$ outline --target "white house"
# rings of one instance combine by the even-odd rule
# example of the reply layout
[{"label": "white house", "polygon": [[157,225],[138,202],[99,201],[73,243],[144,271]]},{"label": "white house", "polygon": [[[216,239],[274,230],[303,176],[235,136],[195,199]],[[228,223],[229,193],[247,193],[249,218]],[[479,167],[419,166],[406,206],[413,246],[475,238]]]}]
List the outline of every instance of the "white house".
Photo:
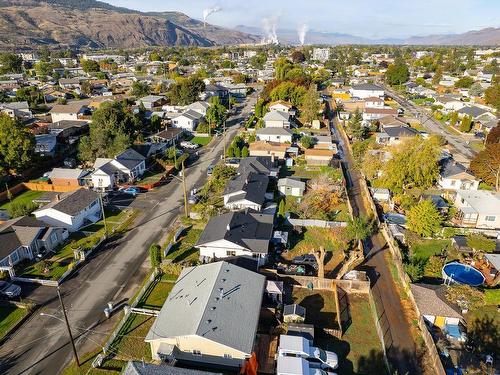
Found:
[{"label": "white house", "polygon": [[457,191],[454,203],[457,210],[457,214],[453,220],[456,224],[468,227],[473,227],[483,229],[500,229],[500,193],[484,190],[457,190]]},{"label": "white house", "polygon": [[364,99],[373,97],[384,98],[385,92],[383,88],[374,84],[366,83],[362,83],[364,84],[353,85],[349,91],[352,98]]},{"label": "white house", "polygon": [[82,119],[81,116],[85,115],[88,110],[86,106],[80,102],[74,102],[64,105],[54,105],[52,109],[49,111],[53,123],[65,120],[69,120],[76,121]]},{"label": "white house", "polygon": [[200,260],[204,262],[210,261],[214,259],[222,259],[228,257],[247,255],[258,259],[259,266],[266,262],[269,248],[269,244],[273,234],[273,228],[274,216],[260,213],[249,209],[241,211],[232,212],[211,218],[204,230],[195,246],[200,249]]},{"label": "white house", "polygon": [[278,100],[278,101],[270,103],[268,107],[269,109],[269,111],[278,111],[291,114],[293,107],[291,103],[280,100]]},{"label": "white house", "polygon": [[200,113],[192,109],[188,109],[188,110],[179,115],[172,118],[172,125],[175,127],[182,128],[189,131],[194,131],[197,127],[202,121],[204,116]]},{"label": "white house", "polygon": [[197,363],[203,366],[221,366],[235,370],[240,369],[254,351],[257,331],[266,278],[257,273],[224,261],[184,268],[144,340],[150,344],[152,358],[156,360]]},{"label": "white house", "polygon": [[128,149],[123,152],[113,159],[107,158],[97,158],[94,164],[94,171],[91,177],[94,188],[101,190],[115,187],[118,182],[132,182],[143,175],[146,169],[145,162],[146,158],[133,149]]},{"label": "white house", "polygon": [[0,112],[6,113],[11,118],[23,120],[27,119],[31,119],[33,116],[27,101],[21,101],[23,102],[18,102],[0,103]]},{"label": "white house", "polygon": [[286,129],[290,128],[290,115],[288,111],[286,112],[278,110],[274,110],[267,113],[263,118],[266,128],[286,128]]},{"label": "white house", "polygon": [[382,98],[378,97],[369,97],[365,99],[365,108],[384,108],[385,104],[384,100]]},{"label": "white house", "polygon": [[443,189],[450,190],[478,190],[480,181],[473,174],[468,171],[466,167],[450,158],[442,160],[441,165],[440,176],[438,181],[438,185]]},{"label": "white house", "polygon": [[369,121],[378,120],[384,117],[391,116],[396,116],[398,111],[394,108],[387,106],[378,107],[372,106],[374,107],[365,107],[365,108],[362,115],[363,119],[364,122]]},{"label": "white house", "polygon": [[38,219],[50,225],[65,228],[71,232],[77,231],[82,227],[97,222],[101,217],[102,210],[98,194],[91,190],[81,188],[74,191],[62,194],[57,194],[55,199],[48,204],[33,212],[34,216]]},{"label": "white house", "polygon": [[262,141],[281,143],[292,143],[293,132],[285,128],[271,127],[268,128],[262,128],[257,130],[256,133],[257,140]]},{"label": "white house", "polygon": [[208,102],[204,101],[197,101],[191,104],[186,107],[187,110],[192,110],[196,112],[197,112],[203,116],[206,116],[207,111],[210,106],[210,105]]},{"label": "white house", "polygon": [[439,96],[441,97],[437,97],[434,104],[443,106],[444,110],[448,112],[451,111],[457,111],[461,109],[465,106],[465,103],[457,98],[449,96]]}]

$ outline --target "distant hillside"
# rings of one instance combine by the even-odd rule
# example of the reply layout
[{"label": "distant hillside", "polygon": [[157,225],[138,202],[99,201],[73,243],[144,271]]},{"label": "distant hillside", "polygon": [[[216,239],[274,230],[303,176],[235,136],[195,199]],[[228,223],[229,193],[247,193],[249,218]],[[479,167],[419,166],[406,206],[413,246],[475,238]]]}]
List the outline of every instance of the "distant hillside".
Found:
[{"label": "distant hillside", "polygon": [[[306,36],[306,44],[322,45],[365,44],[369,45],[374,44],[396,44],[419,45],[482,45],[489,46],[500,45],[500,28],[487,28],[477,31],[471,31],[461,34],[432,35],[426,36],[413,37],[406,39],[391,38],[381,39],[370,39],[348,34],[328,32],[309,31]],[[297,31],[288,29],[278,29],[277,34],[281,43],[294,45],[299,44]],[[261,28],[242,25],[238,25],[234,29],[247,33],[258,35],[262,38],[264,33]]]},{"label": "distant hillside", "polygon": [[73,47],[108,48],[131,48],[149,46],[193,45],[198,46],[226,45],[256,42],[259,38],[248,34],[203,23],[178,12],[144,13],[124,8],[116,7],[100,1],[89,0],[0,0],[0,48],[12,47],[27,48],[42,45],[59,45]]}]

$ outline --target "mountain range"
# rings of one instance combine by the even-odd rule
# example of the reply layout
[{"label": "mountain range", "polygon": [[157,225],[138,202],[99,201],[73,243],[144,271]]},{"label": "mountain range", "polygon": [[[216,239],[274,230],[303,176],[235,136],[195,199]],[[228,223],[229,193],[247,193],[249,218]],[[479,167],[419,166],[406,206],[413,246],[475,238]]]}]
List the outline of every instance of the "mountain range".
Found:
[{"label": "mountain range", "polygon": [[[0,0],[0,49],[30,49],[43,45],[73,48],[135,48],[149,46],[209,46],[259,43],[263,38],[263,30],[257,27],[239,25],[234,29],[216,26],[191,18],[181,12],[143,12],[115,6],[97,0]],[[348,34],[328,32],[310,31],[306,37],[306,44],[323,44],[327,45],[346,44],[398,44],[429,45],[500,45],[500,28],[488,28],[460,34],[417,36],[406,39],[370,39]],[[278,29],[277,34],[280,41],[287,44],[299,44],[296,30]]]},{"label": "mountain range", "polygon": [[148,46],[165,46],[182,45],[200,46],[231,45],[245,43],[254,43],[260,40],[260,37],[237,31],[204,23],[177,12],[164,12],[146,13],[119,7],[95,0],[0,0],[0,48],[31,48],[43,45],[54,45],[83,48],[134,48]]},{"label": "mountain range", "polygon": [[[322,44],[327,45],[352,44],[372,45],[379,44],[410,45],[473,45],[496,46],[500,45],[500,28],[486,28],[476,31],[471,31],[459,34],[444,34],[424,36],[415,36],[405,39],[397,38],[371,39],[343,33],[325,32],[316,31],[312,30],[307,33],[305,42],[308,44],[318,45]],[[286,29],[278,29],[276,32],[280,42],[294,45],[299,44],[298,34],[296,30]],[[256,27],[241,25],[237,25],[235,29],[242,32],[258,35],[262,38],[266,37],[263,30]]]}]

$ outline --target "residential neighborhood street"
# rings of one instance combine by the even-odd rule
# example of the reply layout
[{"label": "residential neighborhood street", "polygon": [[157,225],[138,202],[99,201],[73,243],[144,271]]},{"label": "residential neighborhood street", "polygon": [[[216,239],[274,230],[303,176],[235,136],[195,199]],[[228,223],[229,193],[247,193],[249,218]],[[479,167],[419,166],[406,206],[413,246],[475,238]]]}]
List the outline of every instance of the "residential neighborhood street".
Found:
[{"label": "residential neighborhood street", "polygon": [[[149,269],[148,249],[151,244],[157,242],[167,234],[176,217],[183,212],[183,194],[182,183],[174,177],[169,183],[153,191],[140,195],[131,203],[132,207],[141,208],[142,214],[123,237],[112,243],[108,243],[96,255],[61,286],[61,290],[72,330],[75,337],[83,336],[77,340],[77,350],[81,356],[100,347],[106,339],[112,329],[111,324],[106,324],[103,310],[111,300],[116,303],[130,299],[135,293]],[[33,300],[41,306],[33,315],[0,349],[0,374],[58,374],[72,359],[72,352],[55,288],[41,286],[32,289],[26,297]],[[188,190],[196,186],[201,186],[207,178],[206,170],[211,163],[220,159],[223,151],[223,136],[216,138],[200,152],[200,158],[185,171]],[[227,123],[226,144],[230,144],[238,129],[240,121],[247,117],[256,99],[258,92],[248,98],[241,113],[229,119]]]},{"label": "residential neighborhood street", "polygon": [[422,125],[432,134],[437,134],[443,136],[454,149],[453,153],[462,162],[470,161],[475,156],[475,152],[470,147],[467,143],[469,139],[473,139],[472,135],[463,136],[453,133],[440,123],[434,119],[432,113],[427,112],[420,107],[414,104],[410,101],[403,98],[387,85],[384,85],[387,95],[393,99],[404,108],[405,112],[414,116],[421,121]]},{"label": "residential neighborhood street", "polygon": [[[415,345],[404,311],[397,288],[392,276],[388,262],[384,254],[388,251],[387,244],[381,233],[375,233],[365,242],[365,260],[358,268],[367,272],[372,284],[372,291],[377,308],[379,323],[384,333],[384,343],[388,354],[388,358],[392,365],[397,368],[400,374],[413,374],[417,373],[418,364]],[[336,119],[330,123],[333,136],[339,140],[339,148],[342,152],[342,161],[347,172],[348,186],[348,191],[353,207],[354,216],[363,215],[369,216],[369,210],[365,203],[359,181],[364,177],[354,168],[354,161],[346,146],[347,140],[338,129],[340,125]]]}]

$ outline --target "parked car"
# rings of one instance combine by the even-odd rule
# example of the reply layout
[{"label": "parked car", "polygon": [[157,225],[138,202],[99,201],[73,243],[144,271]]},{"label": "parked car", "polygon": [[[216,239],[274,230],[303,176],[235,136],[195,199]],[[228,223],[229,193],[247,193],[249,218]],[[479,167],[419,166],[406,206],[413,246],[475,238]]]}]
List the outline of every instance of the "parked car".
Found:
[{"label": "parked car", "polygon": [[199,148],[199,145],[188,141],[182,141],[180,144],[181,147],[184,148],[191,149],[195,149]]},{"label": "parked car", "polygon": [[76,166],[76,160],[73,158],[65,158],[63,162],[64,166],[64,167],[69,168],[75,168]]},{"label": "parked car", "polygon": [[130,186],[131,187],[121,188],[119,191],[123,193],[135,196],[142,192],[141,191],[138,187]]},{"label": "parked car", "polygon": [[13,298],[18,297],[21,293],[21,287],[17,285],[4,281],[0,281],[0,294],[1,294],[9,298]]},{"label": "parked car", "polygon": [[212,164],[208,166],[207,171],[207,176],[213,175],[212,174],[214,169],[216,165],[214,164]]},{"label": "parked car", "polygon": [[296,257],[292,259],[292,263],[302,265],[308,265],[312,267],[316,270],[318,269],[318,264],[316,258],[311,254],[304,254],[306,255],[301,255]]},{"label": "parked car", "polygon": [[338,357],[336,353],[324,350],[318,347],[311,346],[309,341],[305,337],[286,335],[280,335],[280,342],[278,350],[278,356],[287,356],[300,357],[305,359],[312,364],[316,364],[321,368],[325,370],[336,369],[338,366]]}]

